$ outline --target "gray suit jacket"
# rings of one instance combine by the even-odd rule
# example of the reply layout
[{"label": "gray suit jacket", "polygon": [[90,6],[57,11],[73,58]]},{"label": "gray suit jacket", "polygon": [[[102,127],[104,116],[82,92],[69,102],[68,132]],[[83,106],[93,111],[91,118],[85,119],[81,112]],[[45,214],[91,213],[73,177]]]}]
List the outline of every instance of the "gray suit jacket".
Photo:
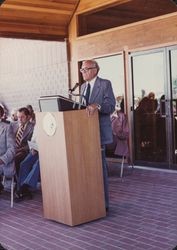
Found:
[{"label": "gray suit jacket", "polygon": [[15,152],[15,139],[13,131],[11,126],[9,123],[1,122],[0,123],[0,159],[5,163],[2,165],[0,165],[0,173],[2,173],[3,172],[5,176],[10,177],[15,173],[15,166],[14,162]]},{"label": "gray suit jacket", "polygon": [[[16,150],[19,151],[17,150],[23,151],[27,153],[29,150],[28,141],[32,139],[31,138],[33,133],[34,128],[34,124],[30,122],[28,122],[23,133],[22,139],[21,141],[21,145],[19,149]],[[17,122],[13,122],[12,125],[14,133],[15,137],[18,130],[19,125],[18,120]]]},{"label": "gray suit jacket", "polygon": [[[103,79],[99,77],[97,77],[90,97],[89,103],[91,104],[96,103],[94,104],[98,104],[101,106],[101,110],[99,112],[100,133],[101,139],[101,145],[109,144],[113,141],[112,130],[111,124],[110,115],[115,109],[115,104],[116,104],[114,95],[111,83],[109,80]],[[81,94],[82,96],[86,87],[86,83],[84,83],[81,87]]]}]

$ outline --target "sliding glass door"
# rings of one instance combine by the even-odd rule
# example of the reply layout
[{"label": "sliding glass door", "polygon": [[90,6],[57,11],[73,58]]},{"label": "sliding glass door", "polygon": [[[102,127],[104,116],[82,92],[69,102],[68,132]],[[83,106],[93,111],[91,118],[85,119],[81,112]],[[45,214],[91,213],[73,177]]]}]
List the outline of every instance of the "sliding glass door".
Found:
[{"label": "sliding glass door", "polygon": [[168,51],[168,58],[170,66],[169,72],[171,85],[171,97],[172,99],[171,104],[172,122],[173,131],[172,134],[173,138],[172,151],[172,163],[174,166],[174,168],[176,168],[177,160],[177,48],[169,48]]},{"label": "sliding glass door", "polygon": [[177,48],[165,48],[163,49],[138,53],[132,53],[130,57],[131,65],[132,89],[133,94],[132,105],[132,111],[133,139],[134,143],[133,147],[135,163],[143,165],[150,165],[158,167],[172,168],[176,168],[177,156],[177,139],[176,135],[177,123]]}]

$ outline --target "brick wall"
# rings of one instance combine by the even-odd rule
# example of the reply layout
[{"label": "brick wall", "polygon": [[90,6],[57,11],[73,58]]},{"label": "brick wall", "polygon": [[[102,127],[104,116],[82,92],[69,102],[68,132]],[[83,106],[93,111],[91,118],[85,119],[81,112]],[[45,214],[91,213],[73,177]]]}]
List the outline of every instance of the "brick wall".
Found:
[{"label": "brick wall", "polygon": [[31,104],[36,112],[39,110],[38,103],[38,98],[43,95],[52,95],[59,94],[64,95],[67,93],[68,85],[68,68],[66,46],[66,42],[58,42],[38,41],[32,40],[12,39],[0,38],[0,102],[4,103],[10,111],[13,108],[17,108]]}]

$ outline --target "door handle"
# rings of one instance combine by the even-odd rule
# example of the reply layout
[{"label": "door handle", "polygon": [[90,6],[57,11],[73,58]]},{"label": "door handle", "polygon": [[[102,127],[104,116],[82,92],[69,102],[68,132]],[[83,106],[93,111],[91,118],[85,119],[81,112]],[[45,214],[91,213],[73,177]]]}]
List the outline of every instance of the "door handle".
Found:
[{"label": "door handle", "polygon": [[166,112],[166,100],[165,99],[161,99],[160,102],[160,117],[165,118],[167,117]]}]

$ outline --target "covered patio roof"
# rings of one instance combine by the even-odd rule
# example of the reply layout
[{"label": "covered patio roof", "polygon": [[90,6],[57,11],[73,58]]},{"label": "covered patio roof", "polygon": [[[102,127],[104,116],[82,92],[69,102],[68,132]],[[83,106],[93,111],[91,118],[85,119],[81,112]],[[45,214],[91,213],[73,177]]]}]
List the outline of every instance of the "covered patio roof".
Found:
[{"label": "covered patio roof", "polygon": [[[93,6],[93,1],[90,1],[92,8],[89,10],[89,0],[34,0],[0,0],[0,37],[23,38],[49,40],[61,41],[68,37],[68,28],[72,18],[75,13],[79,14],[83,12],[86,18],[88,14],[92,16],[89,28],[93,32],[108,28],[135,22],[162,15],[172,13],[177,11],[176,0],[122,0],[110,0],[104,1],[103,6],[100,6],[99,0],[94,2],[94,9]],[[79,5],[79,11],[76,9]]]},{"label": "covered patio roof", "polygon": [[68,35],[68,26],[76,8],[79,0],[18,0],[4,0],[0,8],[0,37],[25,38],[47,40],[55,40],[60,41],[65,39]]}]

